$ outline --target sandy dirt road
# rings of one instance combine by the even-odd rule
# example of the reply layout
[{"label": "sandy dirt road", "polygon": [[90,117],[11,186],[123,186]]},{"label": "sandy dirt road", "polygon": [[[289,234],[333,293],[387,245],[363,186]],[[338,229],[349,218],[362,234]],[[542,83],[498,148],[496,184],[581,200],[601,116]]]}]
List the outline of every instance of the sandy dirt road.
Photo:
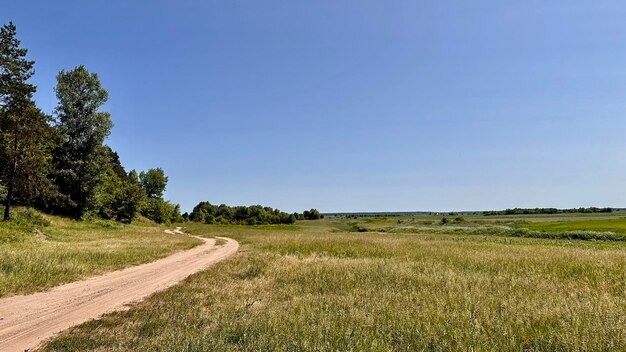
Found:
[{"label": "sandy dirt road", "polygon": [[124,309],[128,303],[139,301],[153,293],[168,288],[192,274],[202,270],[213,264],[229,257],[237,252],[239,245],[235,240],[224,238],[227,244],[215,246],[215,240],[201,238],[205,243],[186,251],[179,252],[157,261],[109,273],[99,276],[59,286],[48,291],[25,296],[16,296],[0,299],[0,352],[21,351],[37,347],[41,342],[70,327],[95,318],[107,312]]}]

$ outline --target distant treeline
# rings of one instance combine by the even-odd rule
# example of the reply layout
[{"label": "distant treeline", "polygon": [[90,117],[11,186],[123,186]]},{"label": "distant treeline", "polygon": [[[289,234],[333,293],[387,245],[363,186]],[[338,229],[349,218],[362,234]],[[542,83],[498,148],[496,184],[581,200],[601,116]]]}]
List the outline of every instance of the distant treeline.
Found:
[{"label": "distant treeline", "polygon": [[151,169],[146,172],[126,171],[121,164],[117,153],[104,143],[111,131],[113,124],[109,113],[100,110],[108,99],[108,92],[102,86],[97,74],[90,72],[82,65],[70,70],[61,70],[56,77],[55,89],[57,104],[52,114],[45,113],[36,105],[32,95],[36,92],[36,86],[28,81],[34,74],[34,61],[27,59],[27,49],[21,47],[16,35],[16,27],[12,22],[0,27],[0,200],[4,205],[4,220],[10,220],[12,205],[33,206],[45,211],[77,218],[97,217],[130,223],[139,213],[157,222],[181,221],[179,207],[162,198],[168,179],[160,168]]},{"label": "distant treeline", "polygon": [[579,208],[562,209],[552,208],[519,208],[509,209],[497,211],[486,211],[482,214],[486,216],[503,215],[518,215],[541,214],[548,214],[571,213],[609,213],[613,212],[613,208],[604,208],[590,207],[586,208],[583,207]]},{"label": "distant treeline", "polygon": [[222,204],[218,206],[204,200],[194,207],[190,214],[185,213],[181,216],[187,221],[200,222],[208,224],[228,224],[251,225],[284,224],[293,224],[297,220],[316,220],[322,217],[319,211],[315,209],[305,210],[302,214],[298,213],[290,214],[271,207],[265,207],[260,205],[246,206],[229,206]]},{"label": "distant treeline", "polygon": [[329,217],[345,217],[349,218],[356,217],[392,217],[409,216],[428,215],[432,215],[435,213],[428,211],[417,211],[413,212],[403,211],[398,212],[350,212],[328,213],[322,214]]}]

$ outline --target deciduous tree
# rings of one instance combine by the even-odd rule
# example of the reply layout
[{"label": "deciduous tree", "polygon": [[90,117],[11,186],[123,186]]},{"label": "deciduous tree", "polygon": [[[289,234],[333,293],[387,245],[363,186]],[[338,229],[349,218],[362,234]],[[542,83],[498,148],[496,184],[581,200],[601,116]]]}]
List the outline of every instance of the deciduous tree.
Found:
[{"label": "deciduous tree", "polygon": [[55,110],[58,120],[57,127],[61,135],[62,140],[54,154],[54,163],[56,171],[54,178],[61,192],[69,196],[69,214],[78,217],[82,216],[92,201],[97,187],[106,173],[106,153],[103,143],[108,136],[112,127],[109,113],[98,110],[108,100],[108,93],[101,85],[98,75],[90,72],[82,65],[70,71],[61,71],[57,77],[56,95],[59,101]]},{"label": "deciduous tree", "polygon": [[153,199],[161,198],[162,197],[167,185],[168,179],[164,172],[162,168],[157,168],[153,169],[150,169],[144,173],[143,171],[139,174],[140,184],[146,194],[147,197]]}]

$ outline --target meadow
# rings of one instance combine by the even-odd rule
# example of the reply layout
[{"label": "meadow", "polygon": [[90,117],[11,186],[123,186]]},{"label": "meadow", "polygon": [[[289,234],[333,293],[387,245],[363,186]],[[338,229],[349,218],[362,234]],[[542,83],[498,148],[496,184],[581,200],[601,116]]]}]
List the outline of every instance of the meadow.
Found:
[{"label": "meadow", "polygon": [[[440,215],[432,220],[416,217],[390,218],[329,218],[318,221],[300,221],[294,225],[256,227],[186,224],[188,231],[201,236],[228,236],[241,242],[240,252],[232,259],[222,262],[168,290],[157,294],[123,312],[113,313],[69,330],[42,348],[48,351],[125,351],[129,350],[148,351],[170,350],[191,351],[323,351],[502,350],[547,351],[580,350],[626,350],[626,243],[619,241],[589,241],[554,238],[529,238],[487,234],[491,225],[477,222],[488,221],[503,227],[508,220],[466,217],[464,224],[445,226],[435,224]],[[388,231],[398,227],[410,226],[421,230],[407,233]],[[368,232],[352,232],[355,222]],[[477,228],[484,234],[470,233]]]},{"label": "meadow", "polygon": [[555,232],[578,231],[613,232],[619,234],[626,234],[626,217],[620,217],[618,218],[594,219],[586,220],[564,221],[540,222],[526,222],[522,225],[526,228],[533,230]]},{"label": "meadow", "polygon": [[[132,225],[126,225],[110,221],[76,221],[65,218],[41,214],[35,211],[23,208],[15,210],[13,220],[6,222],[0,222],[0,297],[15,294],[25,294],[44,290],[56,285],[77,280],[97,274],[152,261],[170,254],[176,251],[190,248],[200,243],[199,240],[186,236],[174,236],[163,233],[166,228],[149,221],[137,221]],[[40,235],[35,236],[35,228]]]}]

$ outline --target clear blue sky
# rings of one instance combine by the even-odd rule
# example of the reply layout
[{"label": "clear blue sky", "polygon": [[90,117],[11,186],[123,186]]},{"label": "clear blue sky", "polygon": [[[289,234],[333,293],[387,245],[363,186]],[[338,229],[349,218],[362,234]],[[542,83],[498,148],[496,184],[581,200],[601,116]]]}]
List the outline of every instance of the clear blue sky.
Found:
[{"label": "clear blue sky", "polygon": [[314,207],[324,211],[461,210],[528,207],[626,206],[626,3],[619,1],[348,1],[336,0],[296,1],[2,1],[0,20],[16,22],[19,36],[36,63],[37,103],[50,113],[56,103],[53,91],[56,72],[82,64],[99,75],[111,98],[104,108],[111,113],[115,125],[108,143],[118,152],[127,170],[162,166],[170,178],[167,197],[189,210],[200,200],[231,204],[264,204],[295,212]]}]

